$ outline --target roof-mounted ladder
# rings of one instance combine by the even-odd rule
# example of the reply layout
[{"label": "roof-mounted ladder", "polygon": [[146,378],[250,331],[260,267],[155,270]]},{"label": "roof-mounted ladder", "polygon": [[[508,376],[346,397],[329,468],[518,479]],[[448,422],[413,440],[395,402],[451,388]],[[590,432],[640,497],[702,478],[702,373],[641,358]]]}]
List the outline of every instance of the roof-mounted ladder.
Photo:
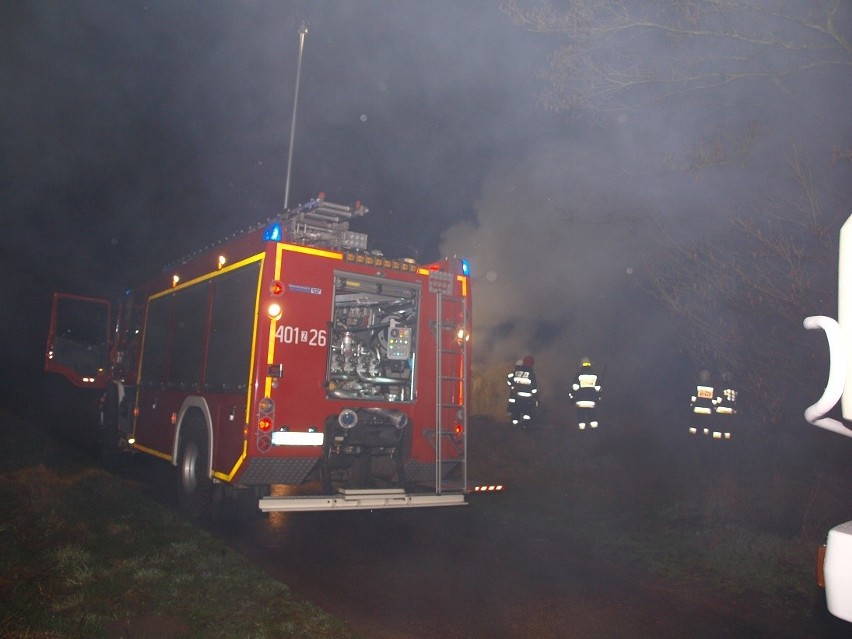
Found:
[{"label": "roof-mounted ladder", "polygon": [[285,226],[287,241],[306,245],[339,250],[367,250],[367,234],[349,231],[349,221],[366,214],[369,210],[359,202],[351,205],[334,204],[326,201],[320,196],[289,210],[280,217]]}]

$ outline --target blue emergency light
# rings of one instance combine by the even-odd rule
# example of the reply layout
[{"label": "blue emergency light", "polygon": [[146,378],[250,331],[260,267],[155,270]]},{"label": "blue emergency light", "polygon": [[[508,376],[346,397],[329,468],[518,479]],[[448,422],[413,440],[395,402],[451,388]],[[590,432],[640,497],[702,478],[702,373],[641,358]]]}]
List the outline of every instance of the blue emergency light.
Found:
[{"label": "blue emergency light", "polygon": [[283,236],[283,230],[281,224],[278,222],[274,222],[267,226],[264,232],[263,239],[265,241],[271,241],[278,242],[282,240]]}]

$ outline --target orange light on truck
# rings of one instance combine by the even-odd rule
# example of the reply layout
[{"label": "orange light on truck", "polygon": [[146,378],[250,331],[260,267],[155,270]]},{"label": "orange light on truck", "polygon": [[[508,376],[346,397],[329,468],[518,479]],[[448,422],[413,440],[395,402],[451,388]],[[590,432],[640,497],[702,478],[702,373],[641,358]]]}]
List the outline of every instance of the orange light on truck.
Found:
[{"label": "orange light on truck", "polygon": [[258,404],[258,408],[261,414],[269,414],[273,411],[274,403],[272,399],[268,397],[265,397],[260,400]]},{"label": "orange light on truck", "polygon": [[258,423],[258,426],[261,431],[269,431],[272,427],[272,419],[268,417],[261,418]]}]

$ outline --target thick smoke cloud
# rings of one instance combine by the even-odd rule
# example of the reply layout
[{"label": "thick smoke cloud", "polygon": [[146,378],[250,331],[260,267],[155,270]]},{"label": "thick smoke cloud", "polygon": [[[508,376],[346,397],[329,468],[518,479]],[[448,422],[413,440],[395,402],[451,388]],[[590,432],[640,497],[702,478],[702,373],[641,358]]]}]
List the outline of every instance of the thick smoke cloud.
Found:
[{"label": "thick smoke cloud", "polygon": [[[850,55],[815,29],[799,35],[800,25],[818,21],[821,13],[807,10],[808,3],[787,2],[782,9],[803,18],[802,22],[778,20],[767,26],[765,13],[731,10],[734,31],[791,40],[802,35],[798,55],[779,47],[780,55],[767,61],[754,53],[754,43],[728,41],[729,60],[720,63],[721,40],[701,37],[678,39],[654,29],[613,44],[652,67],[676,63],[696,75],[713,64],[730,65],[736,50],[742,66],[724,69],[730,76],[709,92],[696,84],[679,94],[660,82],[640,82],[619,110],[587,110],[576,106],[551,119],[529,139],[519,162],[493,162],[476,205],[476,220],[455,226],[443,234],[442,251],[469,256],[474,268],[477,353],[482,365],[511,361],[532,351],[551,383],[551,397],[563,394],[579,357],[589,355],[626,389],[653,382],[648,371],[666,369],[658,390],[671,389],[672,372],[686,365],[678,349],[669,316],[638,287],[643,266],[671,244],[687,247],[698,239],[717,246],[736,246],[741,240],[729,222],[735,217],[794,219],[798,209],[813,204],[829,230],[845,218],[850,191],[848,152],[852,145],[852,125],[841,92],[850,90]],[[792,157],[802,161],[814,191],[805,194],[790,167]],[[849,38],[850,13],[844,9],[834,15],[838,29]],[[553,47],[571,42],[569,35],[550,39]],[[826,57],[831,46],[840,53]]]},{"label": "thick smoke cloud", "polygon": [[[453,226],[443,234],[442,252],[467,256],[472,266],[475,305],[475,351],[477,362],[485,368],[501,363],[507,365],[529,353],[535,355],[546,400],[564,397],[581,356],[590,356],[601,371],[606,367],[608,380],[623,384],[641,368],[665,335],[664,313],[649,301],[638,280],[648,252],[655,250],[653,241],[657,228],[655,200],[626,175],[619,154],[596,151],[601,137],[540,144],[530,149],[529,156],[520,162],[500,163],[492,168],[476,203],[477,220]],[[612,176],[618,176],[633,187],[614,188]]]}]

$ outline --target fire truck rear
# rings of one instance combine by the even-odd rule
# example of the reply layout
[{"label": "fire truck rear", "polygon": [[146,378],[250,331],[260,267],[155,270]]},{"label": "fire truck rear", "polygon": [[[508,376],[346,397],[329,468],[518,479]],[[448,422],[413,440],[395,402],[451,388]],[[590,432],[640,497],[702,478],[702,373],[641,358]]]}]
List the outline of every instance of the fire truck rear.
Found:
[{"label": "fire truck rear", "polygon": [[322,195],[226,242],[186,259],[125,297],[114,312],[109,301],[62,294],[55,295],[46,355],[46,370],[62,374],[78,386],[103,389],[100,450],[108,463],[122,452],[144,453],[170,462],[175,468],[178,502],[187,514],[200,515],[221,499],[257,503],[262,511],[376,508],[464,504],[467,490],[467,406],[470,359],[471,294],[467,263],[457,257],[422,266],[409,259],[391,259],[368,249],[366,235],[350,231],[350,222],[368,212],[364,206],[329,204]]}]

